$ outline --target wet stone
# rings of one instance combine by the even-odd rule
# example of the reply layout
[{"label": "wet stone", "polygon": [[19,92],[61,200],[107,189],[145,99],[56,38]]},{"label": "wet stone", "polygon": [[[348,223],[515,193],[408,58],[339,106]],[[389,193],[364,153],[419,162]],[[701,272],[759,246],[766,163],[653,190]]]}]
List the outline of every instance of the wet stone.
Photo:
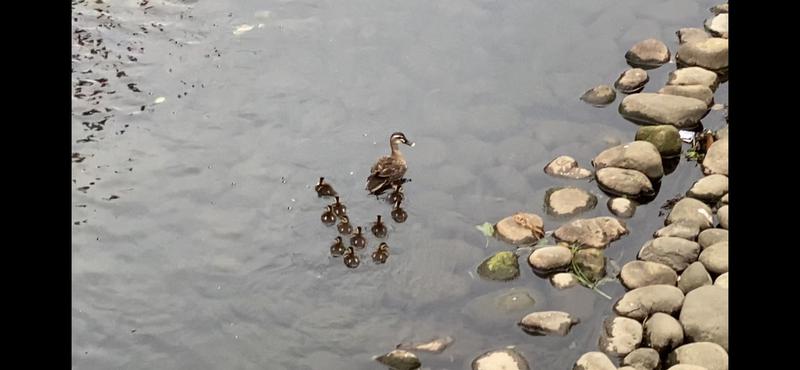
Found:
[{"label": "wet stone", "polygon": [[660,364],[660,356],[658,352],[652,348],[642,347],[633,351],[623,358],[622,365],[632,367],[638,370],[654,370],[658,368]]},{"label": "wet stone", "polygon": [[729,250],[728,245],[728,241],[721,241],[704,249],[698,259],[708,271],[716,275],[728,272],[729,264],[728,256]]},{"label": "wet stone", "polygon": [[559,273],[554,274],[550,277],[550,281],[553,286],[558,289],[565,289],[573,287],[579,284],[579,282],[575,276],[571,273],[567,272]]},{"label": "wet stone", "polygon": [[662,160],[661,156],[657,148],[652,142],[638,140],[622,145],[618,145],[605,150],[599,153],[592,161],[593,166],[597,169],[608,167],[615,167],[639,171],[644,174],[650,179],[660,179],[664,174]]},{"label": "wet stone", "polygon": [[520,353],[515,350],[507,347],[506,349],[489,351],[479,356],[472,362],[471,366],[472,370],[529,370],[530,368],[528,362]]},{"label": "wet stone", "polygon": [[614,85],[616,89],[623,93],[628,94],[636,93],[642,90],[647,82],[649,81],[649,77],[646,71],[640,68],[633,68],[625,71],[619,76]]},{"label": "wet stone", "polygon": [[688,67],[678,69],[670,73],[668,77],[667,85],[676,86],[699,85],[707,86],[713,91],[715,91],[719,83],[719,79],[716,73],[700,67]]},{"label": "wet stone", "polygon": [[698,260],[701,250],[698,243],[681,238],[673,237],[660,237],[651,240],[645,243],[638,254],[638,258],[645,261],[655,262],[663,264],[671,268],[677,272],[681,272],[687,268],[690,264]]},{"label": "wet stone", "polygon": [[713,342],[727,350],[728,344],[728,290],[717,286],[710,285],[695,289],[687,294],[680,314],[679,319],[688,341],[695,342]]},{"label": "wet stone", "polygon": [[705,40],[681,44],[676,54],[676,59],[679,65],[686,66],[695,66],[704,68],[717,73],[726,73],[728,68],[728,40],[724,38],[714,37]]},{"label": "wet stone", "polygon": [[708,150],[702,162],[703,170],[704,174],[708,175],[713,174],[719,174],[727,176],[728,174],[728,139],[721,139],[713,143]]},{"label": "wet stone", "polygon": [[597,217],[589,219],[579,219],[571,221],[563,225],[554,231],[553,235],[560,241],[571,243],[576,243],[586,247],[599,248],[603,248],[613,241],[628,233],[628,230],[624,223],[612,217]]},{"label": "wet stone", "polygon": [[512,280],[518,277],[520,273],[517,257],[513,252],[507,251],[502,251],[495,254],[487,259],[479,265],[477,270],[479,275],[484,278],[491,280],[505,281]]},{"label": "wet stone", "polygon": [[723,3],[725,4],[720,4],[716,5],[709,9],[710,12],[716,15],[726,13],[730,12],[729,11],[729,4],[727,3]]},{"label": "wet stone", "polygon": [[663,94],[681,96],[693,98],[703,101],[710,108],[714,103],[714,92],[708,87],[704,85],[668,85],[658,90],[658,94]]},{"label": "wet stone", "polygon": [[594,248],[585,248],[577,251],[573,259],[573,264],[578,267],[583,275],[592,282],[596,282],[603,278],[605,274],[606,260],[602,250]]},{"label": "wet stone", "polygon": [[661,313],[656,313],[646,319],[644,326],[644,343],[653,349],[660,352],[667,352],[683,344],[684,340],[684,333],[683,328],[680,322],[669,314]]},{"label": "wet stone", "polygon": [[610,212],[616,216],[622,218],[631,218],[635,214],[636,208],[639,205],[634,201],[626,198],[618,197],[616,198],[610,198],[607,203],[607,206]]},{"label": "wet stone", "polygon": [[728,13],[722,13],[707,19],[704,24],[705,29],[712,35],[717,37],[728,38]]},{"label": "wet stone", "polygon": [[673,223],[658,230],[654,233],[654,237],[677,237],[685,239],[692,241],[696,239],[696,238],[700,232],[699,227],[693,224]]},{"label": "wet stone", "polygon": [[686,294],[693,290],[702,286],[711,285],[712,283],[711,277],[705,267],[701,262],[694,262],[687,267],[682,273],[678,281],[677,286]]},{"label": "wet stone", "polygon": [[514,245],[534,243],[540,239],[541,235],[534,232],[543,230],[543,221],[540,216],[529,213],[519,213],[512,216],[507,217],[496,224],[495,228],[497,237],[506,242]]},{"label": "wet stone", "polygon": [[649,285],[629,291],[614,305],[614,310],[617,314],[637,320],[642,321],[647,317],[657,312],[663,312],[671,315],[679,311],[683,302],[684,296],[681,290],[674,286],[668,285]]},{"label": "wet stone", "polygon": [[616,92],[611,86],[605,85],[599,85],[587,91],[582,95],[580,99],[585,102],[592,105],[600,107],[605,106],[611,103],[615,100],[616,96]]},{"label": "wet stone", "polygon": [[550,335],[563,336],[567,335],[572,327],[580,322],[578,319],[572,317],[569,313],[558,311],[543,311],[541,312],[534,312],[524,316],[518,324],[526,333],[533,335]]},{"label": "wet stone", "polygon": [[680,45],[685,43],[703,41],[711,37],[704,29],[696,28],[680,28],[676,33]]},{"label": "wet stone", "polygon": [[665,222],[666,225],[677,223],[683,223],[689,225],[696,225],[701,231],[711,227],[713,222],[712,211],[709,206],[698,200],[691,198],[683,198],[676,203],[672,208]]},{"label": "wet stone", "polygon": [[679,365],[677,364],[702,366],[708,370],[728,370],[728,355],[724,348],[714,343],[706,342],[699,342],[682,345],[669,354],[666,361],[668,366]]},{"label": "wet stone", "polygon": [[617,369],[613,362],[609,359],[607,355],[602,352],[595,351],[586,353],[580,356],[573,367],[573,370],[617,370]]},{"label": "wet stone", "polygon": [[698,242],[701,246],[704,249],[718,242],[728,240],[728,230],[724,229],[716,228],[710,228],[712,229],[707,229],[700,233],[698,237]]},{"label": "wet stone", "polygon": [[650,38],[639,42],[634,45],[626,52],[625,57],[629,65],[636,67],[649,69],[658,67],[668,62],[671,55],[665,43],[656,39]]},{"label": "wet stone", "polygon": [[604,330],[601,334],[599,346],[606,353],[613,356],[621,357],[627,355],[638,347],[642,341],[643,331],[642,324],[635,320],[624,317],[613,317],[605,320],[603,326]]},{"label": "wet stone", "polygon": [[660,263],[647,261],[631,261],[623,265],[619,276],[622,283],[627,289],[634,289],[651,285],[675,285],[678,279],[677,273],[668,266]]},{"label": "wet stone", "polygon": [[619,107],[619,113],[627,120],[640,125],[662,125],[667,124],[672,125],[679,129],[690,129],[696,127],[709,110],[707,104],[701,100],[682,96],[653,93],[638,93],[624,98]]},{"label": "wet stone", "polygon": [[545,209],[548,214],[554,216],[572,216],[593,209],[597,203],[597,197],[585,190],[574,187],[560,187],[549,189],[545,195]]},{"label": "wet stone", "polygon": [[663,157],[672,157],[680,155],[682,150],[682,143],[678,129],[671,125],[657,125],[653,126],[643,126],[638,128],[635,136],[635,140],[640,141],[647,141],[654,145],[659,153]]},{"label": "wet stone", "polygon": [[728,193],[728,177],[720,174],[713,174],[704,177],[695,182],[685,195],[709,203],[715,203],[724,195]]},{"label": "wet stone", "polygon": [[574,158],[567,156],[559,156],[546,165],[544,172],[552,176],[574,179],[581,179],[590,177],[592,173],[590,170],[580,167]]},{"label": "wet stone", "polygon": [[417,356],[410,352],[402,350],[395,350],[383,355],[373,358],[377,361],[385,365],[394,370],[413,370],[421,367],[421,363],[417,357]]},{"label": "wet stone", "polygon": [[638,171],[614,167],[606,167],[598,170],[596,173],[598,184],[602,190],[616,196],[625,197],[630,197],[638,199],[648,197],[653,195],[655,191],[651,182],[644,174]]},{"label": "wet stone", "polygon": [[454,339],[449,336],[440,338],[436,338],[422,343],[402,343],[397,345],[397,349],[404,350],[412,350],[435,353],[440,353],[444,351],[448,346],[454,342]]},{"label": "wet stone", "polygon": [[529,264],[535,269],[542,272],[548,272],[565,269],[569,266],[572,260],[572,253],[570,249],[562,246],[548,246],[546,247],[538,248],[531,253],[528,260]]}]

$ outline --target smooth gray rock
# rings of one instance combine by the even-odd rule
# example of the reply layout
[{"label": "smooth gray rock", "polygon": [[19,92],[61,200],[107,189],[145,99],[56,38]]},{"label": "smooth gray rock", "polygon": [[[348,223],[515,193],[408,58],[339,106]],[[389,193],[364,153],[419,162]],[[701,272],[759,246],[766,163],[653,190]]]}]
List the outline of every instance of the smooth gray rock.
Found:
[{"label": "smooth gray rock", "polygon": [[623,99],[619,107],[619,113],[626,119],[640,125],[662,125],[667,124],[672,125],[679,129],[690,129],[696,127],[709,110],[707,105],[703,100],[682,96],[653,93],[639,93],[627,96]]},{"label": "smooth gray rock", "polygon": [[694,365],[701,366],[709,370],[728,370],[728,355],[725,349],[714,343],[706,342],[698,342],[682,345],[671,352],[667,359],[667,365],[670,366],[679,364],[686,365]]},{"label": "smooth gray rock", "polygon": [[702,286],[711,285],[712,281],[711,277],[705,267],[701,262],[694,262],[685,269],[678,280],[677,286],[686,294],[691,291]]},{"label": "smooth gray rock", "polygon": [[612,217],[596,217],[588,219],[579,219],[571,221],[561,226],[554,231],[553,235],[557,240],[569,243],[576,243],[586,247],[599,248],[604,248],[611,242],[628,233],[628,230],[624,223]]},{"label": "smooth gray rock", "polygon": [[505,348],[507,349],[495,350],[486,352],[476,358],[471,365],[472,370],[529,370],[530,366],[527,360],[518,352],[511,348]]},{"label": "smooth gray rock", "polygon": [[655,313],[644,322],[644,341],[646,345],[655,350],[661,352],[669,351],[683,344],[684,340],[684,333],[683,328],[679,321],[667,314],[663,313]]},{"label": "smooth gray rock", "polygon": [[708,87],[713,91],[715,91],[719,83],[719,77],[715,72],[699,67],[688,67],[678,69],[670,73],[668,77],[667,85],[676,85],[680,86],[691,85],[703,85]]},{"label": "smooth gray rock", "polygon": [[622,218],[631,218],[635,213],[636,208],[639,204],[634,201],[626,198],[616,197],[618,198],[610,198],[607,204],[609,211],[616,216]]},{"label": "smooth gray rock", "polygon": [[[682,148],[682,143],[678,129],[671,125],[656,125],[654,126],[642,126],[638,128],[635,136],[635,140],[640,141],[647,141],[654,145],[662,157],[673,157],[681,154]],[[672,86],[671,87],[679,88],[682,86]]]},{"label": "smooth gray rock", "polygon": [[689,292],[686,296],[679,318],[688,341],[697,342],[712,342],[718,344],[727,351],[728,343],[728,290],[717,286],[710,285],[701,287]]},{"label": "smooth gray rock", "polygon": [[728,39],[728,13],[722,13],[707,19],[704,24],[704,28],[712,35],[716,37],[720,37]]},{"label": "smooth gray rock", "polygon": [[677,273],[668,266],[660,263],[647,261],[631,261],[622,266],[619,277],[623,285],[628,289],[634,289],[650,285],[675,285],[677,281],[678,277]]},{"label": "smooth gray rock", "polygon": [[641,172],[651,179],[660,179],[664,174],[661,156],[657,148],[652,142],[638,140],[622,145],[618,145],[605,150],[598,154],[592,161],[593,166],[597,169],[608,167],[615,167],[634,170]]},{"label": "smooth gray rock", "polygon": [[542,272],[549,272],[564,269],[568,267],[572,260],[572,253],[570,249],[562,246],[549,246],[538,248],[531,253],[528,259],[529,264],[535,269]]},{"label": "smooth gray rock", "polygon": [[712,228],[702,231],[698,236],[698,242],[701,246],[704,249],[718,242],[728,240],[728,230],[724,229],[716,228]]},{"label": "smooth gray rock", "polygon": [[672,223],[658,230],[654,233],[654,237],[677,237],[685,239],[692,241],[696,239],[700,231],[698,226],[694,224]]},{"label": "smooth gray rock", "polygon": [[717,278],[714,282],[714,286],[717,286],[726,289],[728,289],[728,273],[726,272],[717,277]]},{"label": "smooth gray rock", "polygon": [[621,92],[627,94],[637,93],[643,89],[645,85],[649,80],[649,76],[645,70],[640,68],[633,68],[625,71],[621,74],[615,82],[614,87]]},{"label": "smooth gray rock", "polygon": [[586,353],[580,356],[573,368],[573,370],[617,370],[617,369],[613,362],[609,359],[607,355],[601,352],[594,351]]},{"label": "smooth gray rock", "polygon": [[696,28],[681,28],[675,33],[678,37],[679,44],[682,44],[690,42],[694,42],[703,41],[711,37],[704,29]]},{"label": "smooth gray rock", "polygon": [[518,324],[526,333],[533,335],[550,335],[563,336],[567,335],[572,327],[580,322],[578,319],[572,317],[569,313],[558,311],[543,311],[541,312],[534,312],[524,316]]},{"label": "smooth gray rock", "polygon": [[717,210],[717,214],[719,221],[720,226],[725,229],[727,230],[728,228],[728,205],[724,205]]},{"label": "smooth gray rock", "polygon": [[681,223],[695,225],[701,230],[703,230],[712,227],[713,220],[712,211],[709,206],[698,200],[686,197],[680,200],[673,206],[665,222],[665,226],[674,223]]},{"label": "smooth gray rock", "polygon": [[550,189],[546,192],[544,202],[545,206],[545,210],[549,215],[556,216],[572,216],[592,209],[597,205],[597,200],[596,196],[583,189],[575,187],[559,187]]},{"label": "smooth gray rock", "polygon": [[671,55],[669,50],[664,42],[651,38],[636,43],[626,52],[625,57],[629,65],[647,69],[656,68],[668,62]]},{"label": "smooth gray rock", "polygon": [[598,184],[602,190],[615,195],[625,197],[642,198],[654,195],[654,189],[651,181],[644,174],[639,171],[614,167],[605,167],[596,171]]},{"label": "smooth gray rock", "polygon": [[625,317],[611,317],[604,321],[603,329],[599,342],[600,349],[608,355],[620,357],[627,355],[638,347],[642,340],[643,331],[642,324],[635,320]]},{"label": "smooth gray rock", "polygon": [[373,358],[377,361],[395,370],[413,370],[421,367],[421,363],[415,354],[404,350],[394,350],[386,354]]},{"label": "smooth gray rock", "polygon": [[544,171],[547,174],[552,176],[573,179],[581,179],[591,177],[592,173],[590,170],[580,167],[575,159],[569,156],[564,155],[555,158],[545,166]]},{"label": "smooth gray rock", "polygon": [[617,314],[637,320],[641,321],[650,315],[657,312],[662,312],[672,314],[680,310],[684,297],[682,291],[675,286],[667,285],[650,285],[629,291],[614,305],[614,310]]},{"label": "smooth gray rock", "polygon": [[693,98],[703,101],[710,108],[714,103],[714,92],[708,87],[704,85],[668,85],[658,90],[659,94],[675,95]]},{"label": "smooth gray rock", "polygon": [[588,90],[582,95],[580,99],[585,102],[599,107],[605,106],[611,103],[615,100],[616,96],[616,92],[611,86],[607,85],[600,85]]},{"label": "smooth gray rock", "polygon": [[679,66],[695,66],[704,68],[717,73],[726,73],[728,68],[728,39],[716,37],[713,37],[705,40],[681,44],[676,54],[676,59]]},{"label": "smooth gray rock", "polygon": [[698,259],[709,272],[716,274],[720,274],[728,272],[729,263],[728,258],[728,241],[721,241],[704,249]]},{"label": "smooth gray rock", "polygon": [[645,243],[638,254],[638,258],[642,260],[661,263],[668,266],[677,272],[681,272],[687,268],[690,264],[698,260],[701,250],[698,243],[681,238],[673,237],[660,237],[651,240]]},{"label": "smooth gray rock", "polygon": [[553,286],[558,289],[567,289],[578,285],[580,283],[575,276],[571,273],[567,272],[559,273],[554,274],[550,277],[550,281]]},{"label": "smooth gray rock", "polygon": [[641,347],[628,354],[622,361],[622,365],[632,367],[638,370],[655,370],[659,368],[660,362],[660,356],[658,352],[651,348]]},{"label": "smooth gray rock", "polygon": [[713,174],[704,177],[695,182],[685,195],[708,203],[715,203],[724,195],[728,193],[728,177],[720,174]]}]

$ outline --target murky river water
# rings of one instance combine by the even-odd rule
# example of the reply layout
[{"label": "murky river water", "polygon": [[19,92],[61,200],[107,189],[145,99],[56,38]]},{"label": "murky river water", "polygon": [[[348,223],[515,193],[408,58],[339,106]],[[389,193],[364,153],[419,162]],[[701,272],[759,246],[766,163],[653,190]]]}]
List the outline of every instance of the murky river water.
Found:
[{"label": "murky river water", "polygon": [[[543,215],[544,191],[553,186],[576,185],[599,196],[598,207],[580,217],[607,215],[606,196],[592,183],[551,178],[541,168],[557,155],[572,155],[584,166],[605,147],[632,140],[637,127],[618,116],[616,103],[597,109],[577,100],[586,89],[601,83],[611,84],[626,67],[623,54],[635,42],[652,36],[665,41],[674,55],[678,27],[700,27],[714,1],[653,1],[409,1],[105,0],[74,3],[73,61],[75,88],[73,102],[73,369],[380,369],[371,357],[391,350],[400,342],[450,335],[456,340],[443,354],[419,354],[425,369],[467,369],[472,359],[484,351],[514,344],[537,369],[569,369],[580,354],[596,348],[602,320],[611,315],[612,302],[582,287],[558,292],[521,262],[523,275],[509,283],[487,282],[475,276],[476,265],[495,251],[513,249],[497,240],[488,245],[474,226],[524,210]],[[405,224],[389,222],[392,253],[386,265],[374,266],[366,255],[359,269],[349,270],[327,250],[337,232],[318,221],[326,201],[316,197],[312,185],[322,175],[340,192],[355,225],[368,225],[379,213],[388,219],[389,207],[366,194],[362,186],[373,161],[388,152],[388,134],[402,130],[417,146],[403,149],[409,162]],[[693,162],[684,161],[664,179],[658,197],[626,222],[632,231],[605,251],[621,265],[634,258],[639,248],[663,222],[658,206],[687,189],[701,174]],[[515,322],[527,312],[546,309],[566,310],[582,320],[567,337],[532,337],[520,331]],[[504,314],[487,298],[512,288],[528,290],[536,306]],[[658,91],[675,65],[652,69],[646,91]],[[708,129],[723,125],[722,112],[713,112],[703,122]],[[602,286],[615,300],[624,290],[619,283]],[[545,229],[553,230],[564,221],[545,217]],[[716,93],[717,103],[727,103],[726,83]]]}]

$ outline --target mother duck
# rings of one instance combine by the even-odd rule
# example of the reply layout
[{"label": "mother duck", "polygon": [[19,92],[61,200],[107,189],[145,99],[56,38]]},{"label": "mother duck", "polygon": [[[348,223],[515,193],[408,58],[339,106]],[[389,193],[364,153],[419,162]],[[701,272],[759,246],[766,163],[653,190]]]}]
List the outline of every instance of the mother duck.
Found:
[{"label": "mother duck", "polygon": [[366,190],[373,195],[379,195],[396,184],[404,182],[403,177],[407,169],[407,164],[405,159],[399,148],[399,144],[405,144],[413,148],[415,144],[407,139],[405,135],[401,132],[395,132],[390,136],[389,140],[391,151],[391,155],[380,157],[371,169],[371,173],[367,180]]}]

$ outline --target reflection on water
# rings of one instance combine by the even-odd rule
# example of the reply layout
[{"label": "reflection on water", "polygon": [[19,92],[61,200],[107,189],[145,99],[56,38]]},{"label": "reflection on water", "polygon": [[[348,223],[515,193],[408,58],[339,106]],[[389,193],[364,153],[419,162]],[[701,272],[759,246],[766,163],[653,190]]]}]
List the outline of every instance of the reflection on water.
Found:
[{"label": "reflection on water", "polygon": [[[577,99],[589,87],[613,81],[626,67],[624,53],[635,41],[657,36],[675,51],[677,28],[701,25],[712,3],[685,0],[565,2],[409,1],[167,1],[75,2],[73,32],[74,97],[73,102],[73,228],[73,365],[80,369],[180,369],[375,369],[372,356],[389,351],[400,343],[451,335],[456,341],[442,354],[419,353],[424,366],[433,369],[467,369],[472,358],[487,350],[515,344],[536,368],[570,368],[582,351],[595,350],[602,320],[611,314],[611,302],[584,288],[556,291],[524,265],[521,277],[507,284],[478,279],[474,269],[491,253],[511,247],[494,240],[485,248],[485,239],[473,226],[524,210],[542,215],[548,231],[564,222],[545,214],[542,201],[549,187],[575,185],[596,194],[599,206],[582,216],[608,215],[605,196],[593,182],[552,178],[541,169],[557,155],[572,155],[584,167],[601,150],[633,139],[636,127],[617,115],[616,103],[597,109]],[[387,222],[391,258],[382,266],[363,259],[358,269],[348,269],[328,251],[337,229],[322,225],[319,218],[326,202],[313,189],[323,175],[347,204],[351,224],[368,228],[379,213],[388,219],[391,206],[365,194],[364,181],[375,158],[387,153],[386,135],[402,129],[417,145],[403,150],[409,163],[405,223]],[[657,208],[701,176],[694,163],[682,161],[662,182],[658,197],[626,221],[632,232],[610,246],[606,254],[621,264],[634,258],[638,249],[662,223]],[[535,301],[533,309],[563,309],[582,321],[565,337],[531,337],[515,325],[526,312],[498,313],[492,296],[523,288]],[[674,63],[651,71],[646,91],[658,91]],[[723,112],[710,112],[703,126],[714,129],[724,124]],[[615,297],[625,291],[619,284],[607,284],[603,291]],[[714,100],[727,103],[727,86],[721,86]],[[368,235],[368,251],[377,247],[377,239]],[[234,34],[244,24],[253,28]]]}]

